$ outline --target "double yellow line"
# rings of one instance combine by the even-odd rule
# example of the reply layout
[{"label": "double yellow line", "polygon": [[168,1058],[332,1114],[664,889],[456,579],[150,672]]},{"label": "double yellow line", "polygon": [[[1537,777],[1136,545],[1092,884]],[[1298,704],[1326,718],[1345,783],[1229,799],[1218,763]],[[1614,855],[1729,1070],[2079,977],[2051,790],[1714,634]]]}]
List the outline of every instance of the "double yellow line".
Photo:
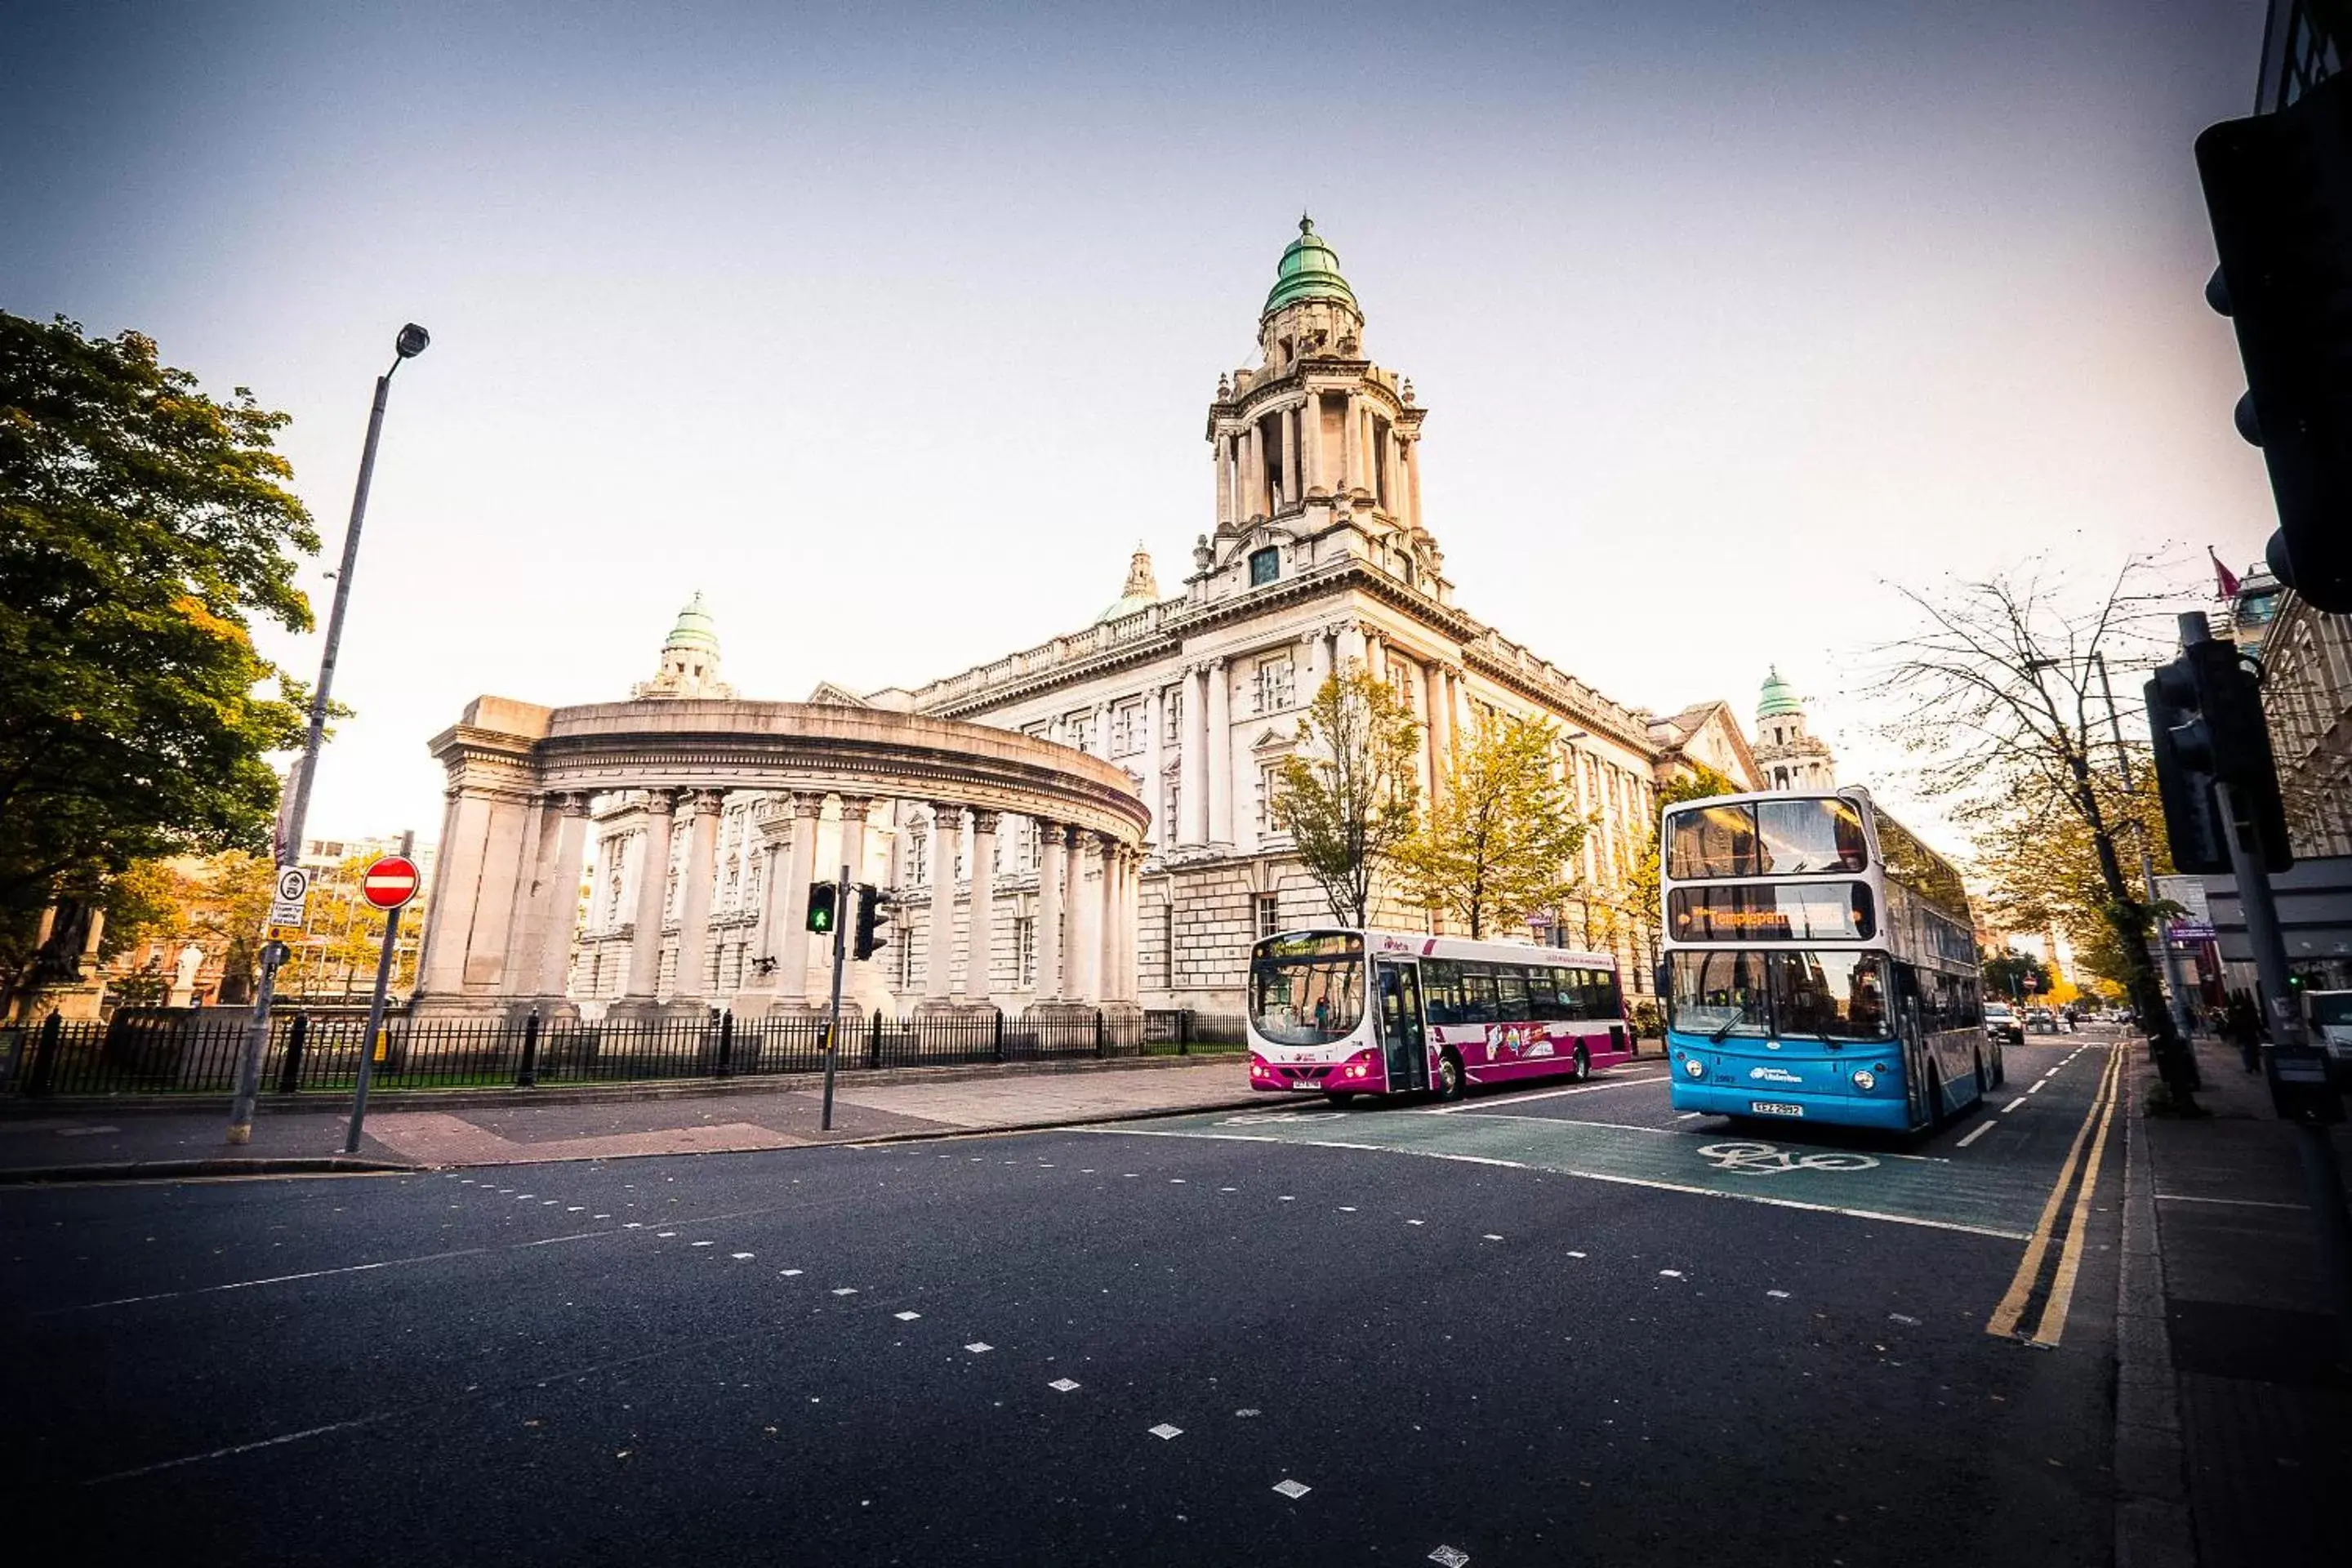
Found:
[{"label": "double yellow line", "polygon": [[2044,1205],[2013,1279],[1988,1323],[1986,1332],[2001,1337],[2018,1336],[2020,1324],[2051,1244],[2067,1189],[2081,1178],[2050,1292],[2032,1330],[2021,1336],[2029,1342],[2047,1349],[2060,1344],[2087,1239],[2088,1224],[2104,1153],[2120,1092],[2124,1049],[2120,1045],[2111,1047],[2098,1089]]}]

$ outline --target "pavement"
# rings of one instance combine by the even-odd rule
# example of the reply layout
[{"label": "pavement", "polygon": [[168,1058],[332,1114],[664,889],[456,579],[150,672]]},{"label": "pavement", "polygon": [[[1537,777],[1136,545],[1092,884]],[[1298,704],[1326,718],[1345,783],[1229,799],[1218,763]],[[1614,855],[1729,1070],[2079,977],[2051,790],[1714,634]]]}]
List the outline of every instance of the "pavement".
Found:
[{"label": "pavement", "polygon": [[2119,1044],[2091,1036],[2011,1050],[2011,1091],[1925,1140],[1877,1140],[1678,1118],[1651,1062],[1588,1085],[1479,1095],[1457,1105],[1253,1103],[1158,1120],[917,1142],[263,1180],[20,1184],[0,1189],[1,1489],[37,1561],[220,1563],[2107,1563],[2114,1560],[2116,1318],[2126,1138],[2115,1135]]},{"label": "pavement", "polygon": [[[1252,1097],[1240,1057],[1178,1065],[1164,1058],[1046,1071],[973,1073],[940,1068],[881,1083],[846,1076],[836,1086],[833,1127],[824,1130],[821,1091],[751,1083],[699,1095],[630,1098],[516,1091],[440,1109],[421,1109],[416,1096],[399,1108],[370,1109],[355,1168],[470,1166],[793,1148],[814,1144],[1040,1127],[1249,1104]],[[251,1143],[236,1150],[226,1145],[226,1106],[208,1101],[169,1110],[79,1106],[59,1112],[18,1105],[0,1119],[0,1181],[89,1180],[143,1175],[291,1173],[341,1163],[348,1126],[348,1101],[257,1117]]]},{"label": "pavement", "polygon": [[[2332,1305],[2302,1142],[2312,1135],[2275,1120],[2263,1079],[2244,1073],[2234,1052],[2206,1042],[2198,1047],[2205,1119],[2151,1117],[2140,1122],[2147,1179],[2133,1201],[2150,1246],[2138,1247],[2127,1215],[2126,1272],[2141,1271],[2137,1293],[2126,1279],[2125,1344],[2119,1389],[2126,1503],[2117,1560],[2122,1566],[2196,1562],[2204,1568],[2342,1563],[2347,1553],[2343,1485],[2352,1471],[2352,1370]],[[2333,1131],[2339,1172],[2352,1168],[2352,1131]]]}]

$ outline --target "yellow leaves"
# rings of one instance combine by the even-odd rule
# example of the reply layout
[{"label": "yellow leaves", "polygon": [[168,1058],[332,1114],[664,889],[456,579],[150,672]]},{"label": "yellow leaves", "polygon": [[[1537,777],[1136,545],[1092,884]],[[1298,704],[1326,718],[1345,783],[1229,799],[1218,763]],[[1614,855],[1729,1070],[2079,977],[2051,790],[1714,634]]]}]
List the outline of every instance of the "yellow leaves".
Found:
[{"label": "yellow leaves", "polygon": [[173,606],[190,626],[212,637],[241,646],[250,646],[246,631],[235,623],[214,615],[201,600],[193,595],[184,594],[173,600]]}]

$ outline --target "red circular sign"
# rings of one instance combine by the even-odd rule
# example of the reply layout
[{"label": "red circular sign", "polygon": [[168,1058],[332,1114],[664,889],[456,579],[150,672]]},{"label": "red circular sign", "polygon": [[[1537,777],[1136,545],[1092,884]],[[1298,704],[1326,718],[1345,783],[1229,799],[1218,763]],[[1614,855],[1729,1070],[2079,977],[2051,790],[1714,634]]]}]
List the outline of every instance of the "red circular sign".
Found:
[{"label": "red circular sign", "polygon": [[403,856],[394,855],[379,858],[366,867],[362,879],[362,891],[366,901],[375,908],[389,910],[403,907],[414,899],[419,889],[422,876],[414,861]]}]

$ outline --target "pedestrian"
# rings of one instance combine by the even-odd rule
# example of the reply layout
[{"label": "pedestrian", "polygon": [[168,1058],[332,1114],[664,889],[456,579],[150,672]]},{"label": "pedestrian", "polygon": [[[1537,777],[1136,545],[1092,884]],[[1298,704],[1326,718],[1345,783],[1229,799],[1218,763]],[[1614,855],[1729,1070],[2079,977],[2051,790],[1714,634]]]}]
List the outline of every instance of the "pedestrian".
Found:
[{"label": "pedestrian", "polygon": [[2229,1038],[2238,1046],[2245,1071],[2251,1073],[2259,1070],[2259,1044],[2262,1031],[2260,1014],[2249,994],[2242,988],[2231,994],[2227,1012],[2227,1031]]}]

